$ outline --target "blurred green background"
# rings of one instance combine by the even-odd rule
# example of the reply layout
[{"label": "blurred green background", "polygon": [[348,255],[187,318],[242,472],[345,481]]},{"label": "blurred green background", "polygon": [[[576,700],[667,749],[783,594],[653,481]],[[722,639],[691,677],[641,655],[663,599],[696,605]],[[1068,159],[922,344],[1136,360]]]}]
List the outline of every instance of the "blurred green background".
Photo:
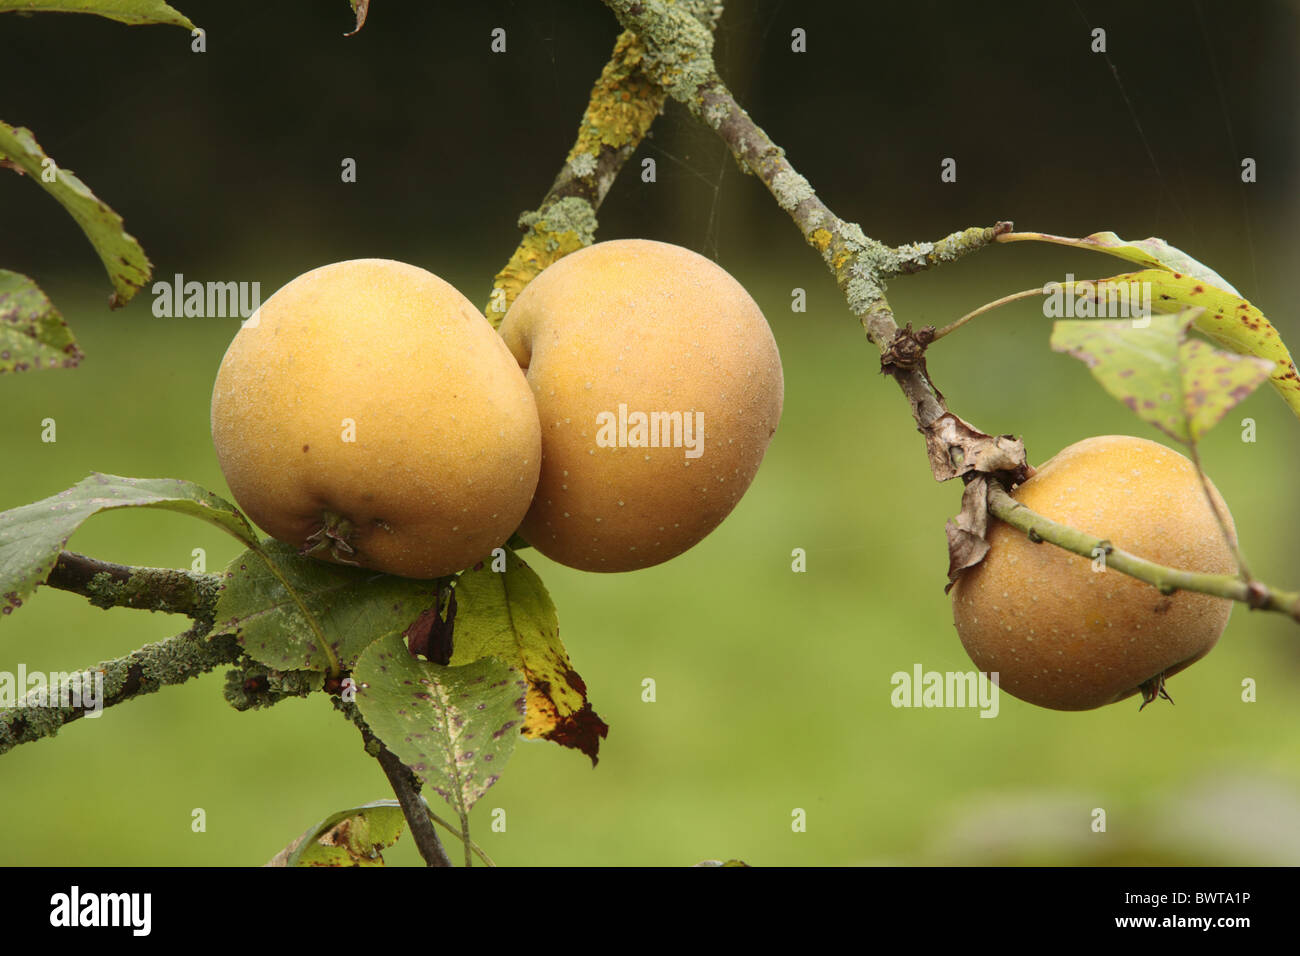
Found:
[{"label": "blurred green background", "polygon": [[[756,482],[733,515],[701,545],[666,565],[626,575],[585,575],[529,554],[558,604],[565,643],[610,731],[598,767],[556,745],[521,741],[507,773],[472,814],[476,838],[499,864],[677,865],[735,856],[756,864],[953,863],[1300,863],[1300,636],[1294,622],[1238,609],[1213,656],[1170,682],[1176,704],[1056,714],[1005,697],[994,721],[969,710],[893,709],[889,699],[895,670],[970,670],[945,599],[945,519],[957,510],[960,487],[933,483],[906,407],[816,257],[756,182],[738,172],[717,142],[672,104],[632,163],[656,158],[658,182],[621,177],[601,212],[601,238],[643,236],[681,243],[715,258],[749,289],[772,322],[787,374],[785,416]],[[154,260],[158,278],[261,282],[264,296],[308,268],[347,257],[388,256],[427,266],[480,303],[516,241],[515,216],[538,203],[568,149],[589,88],[618,29],[598,2],[378,4],[364,33],[352,39],[346,2],[258,5],[177,2],[209,32],[207,54],[192,54],[184,31],[72,17],[0,17],[0,46],[20,81],[0,88],[0,119],[32,127],[43,146],[118,210]],[[833,209],[886,242],[914,241],[1005,218],[1028,230],[1165,237],[1232,280],[1300,348],[1291,281],[1297,254],[1297,18],[1295,5],[1203,3],[1146,9],[1082,2],[999,5],[999,15],[947,1],[866,11],[835,4],[731,3],[717,41],[724,76]],[[0,864],[257,864],[333,810],[389,795],[382,772],[323,698],[240,715],[223,703],[219,672],[128,704],[0,757]],[[0,265],[33,276],[63,311],[88,357],[79,369],[0,377],[0,509],[52,495],[92,472],[186,478],[226,495],[207,431],[211,382],[237,320],[154,318],[147,289],[128,309],[107,312],[108,283],[76,226],[31,182],[0,177]],[[1080,363],[1047,350],[1049,324],[1032,301],[985,316],[934,350],[929,368],[956,412],[987,430],[1022,435],[1034,462],[1087,435],[1118,432],[1160,438],[1097,387]],[[1205,465],[1231,506],[1251,567],[1265,582],[1300,586],[1299,424],[1267,386],[1234,411],[1204,444]],[[99,611],[73,596],[44,588],[0,628],[0,669],[73,670],[184,630],[185,620],[125,610]],[[1120,260],[1020,243],[891,286],[899,321],[941,325],[985,301],[1056,278],[1120,273]],[[239,551],[231,538],[180,515],[134,511],[97,516],[71,540],[74,549],[116,562],[187,567],[197,547],[216,570]],[[1108,30],[1110,61],[1088,52],[1089,25]],[[1259,183],[1239,184],[1240,157],[1259,160]],[[939,183],[939,160],[957,157],[959,182]],[[488,53],[488,32],[507,28],[508,53]],[[339,183],[341,158],[358,159],[359,182]],[[808,30],[809,53],[790,52],[792,28]],[[791,549],[807,549],[808,572],[791,573]],[[792,289],[808,290],[808,312],[791,313]],[[39,441],[44,418],[58,421],[58,443]],[[1107,833],[1089,832],[1094,807],[1107,810]],[[405,837],[389,862],[419,862]],[[1257,442],[1241,442],[1241,418],[1257,420]],[[807,833],[791,832],[792,809],[807,810]],[[1258,702],[1241,702],[1242,679],[1258,682]],[[657,702],[641,702],[642,679],[657,681]],[[190,832],[195,807],[207,811],[207,832]],[[507,832],[489,829],[495,807],[506,809]]]}]

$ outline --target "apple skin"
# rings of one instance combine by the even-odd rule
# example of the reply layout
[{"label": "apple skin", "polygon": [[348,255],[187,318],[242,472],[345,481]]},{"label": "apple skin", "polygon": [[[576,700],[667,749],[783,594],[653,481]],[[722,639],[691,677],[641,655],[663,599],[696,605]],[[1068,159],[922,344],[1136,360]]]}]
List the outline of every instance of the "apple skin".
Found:
[{"label": "apple skin", "polygon": [[[1003,522],[992,519],[987,537],[991,549],[980,564],[962,574],[952,590],[954,621],[963,646],[981,671],[998,672],[1001,689],[1027,702],[1058,710],[1088,710],[1131,697],[1152,678],[1169,677],[1208,654],[1225,628],[1234,602],[1213,596],[1182,591],[1166,596],[1153,586],[1113,570],[1093,571],[1094,562],[1045,542],[1037,543]],[[1085,439],[1063,450],[1014,491],[1013,497],[1039,514],[1111,542],[1116,547],[1166,566],[1207,573],[1235,574],[1236,560],[1208,503],[1193,464],[1181,454],[1148,439],[1112,435]],[[1211,483],[1212,493],[1235,539],[1235,528],[1225,503]]]},{"label": "apple skin", "polygon": [[[535,396],[542,426],[542,467],[536,496],[520,530],[530,544],[560,564],[589,571],[628,571],[656,565],[692,548],[728,516],[752,482],[781,416],[784,388],[780,356],[769,326],[756,303],[733,277],[708,259],[682,247],[648,240],[615,240],[596,244],[562,258],[535,278],[513,303],[500,328],[501,335],[525,371]],[[699,457],[687,457],[684,446],[637,447],[610,444],[602,439],[601,416],[619,417],[621,405],[628,415],[675,412],[704,423]]]},{"label": "apple skin", "polygon": [[[330,264],[305,273],[278,290],[236,334],[221,363],[212,395],[211,427],[218,460],[234,498],[252,520],[275,538],[326,558],[412,578],[440,577],[471,565],[507,540],[529,508],[540,466],[540,430],[533,396],[513,357],[482,314],[449,283],[416,266],[385,259],[359,259]],[[340,540],[320,534],[327,523]]]}]

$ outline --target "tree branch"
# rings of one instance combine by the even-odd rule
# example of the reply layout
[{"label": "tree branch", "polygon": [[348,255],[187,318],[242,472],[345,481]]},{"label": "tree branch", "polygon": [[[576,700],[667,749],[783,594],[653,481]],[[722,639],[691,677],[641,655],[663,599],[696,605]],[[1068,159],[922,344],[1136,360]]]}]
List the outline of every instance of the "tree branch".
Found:
[{"label": "tree branch", "polygon": [[[597,226],[596,213],[626,161],[641,142],[664,106],[665,92],[643,69],[645,47],[630,30],[618,36],[611,57],[592,89],[573,147],[538,209],[523,213],[518,222],[525,235],[514,253],[495,278],[492,294],[484,312],[495,327],[499,326],[510,305],[530,280],[559,258],[593,243]],[[691,0],[682,0],[681,5],[707,33],[715,27],[722,5]]]},{"label": "tree branch", "polygon": [[[866,236],[859,225],[839,218],[821,201],[807,180],[794,169],[783,152],[736,101],[717,72],[712,56],[712,36],[690,12],[689,5],[658,0],[605,0],[625,28],[635,33],[645,45],[644,70],[725,141],[742,171],[756,175],[795,222],[808,244],[818,251],[833,275],[853,314],[859,318],[871,342],[887,357],[901,333],[885,295],[887,279],[920,271],[981,249],[1012,228],[1010,222],[955,232],[942,240],[891,247]],[[905,393],[919,427],[928,432],[948,411],[944,398],[930,381],[922,362],[909,367],[893,363],[887,369]]]},{"label": "tree branch", "polygon": [[353,703],[334,697],[333,702],[336,709],[356,726],[361,734],[366,752],[376,758],[393,788],[419,852],[429,867],[452,867],[451,863],[434,828],[431,812],[420,796],[421,783],[415,775],[373,732],[363,718],[358,707]]},{"label": "tree branch", "polygon": [[[233,636],[219,636],[208,640],[209,623],[196,622],[189,631],[163,641],[145,645],[125,657],[101,663],[80,673],[103,676],[101,708],[111,707],[169,685],[180,684],[223,665],[234,663],[243,651]],[[56,735],[63,726],[88,714],[88,707],[72,706],[62,707],[50,706],[34,692],[25,696],[20,706],[0,711],[0,754],[7,752],[17,745]]]},{"label": "tree branch", "polygon": [[[437,834],[427,808],[420,795],[420,786],[413,774],[397,757],[373,736],[379,746],[378,760],[392,786],[406,818],[416,845],[429,867],[452,867],[451,863]],[[363,732],[363,737],[367,734],[368,730]]]},{"label": "tree branch", "polygon": [[1236,576],[1193,572],[1163,566],[1113,546],[1110,542],[1066,526],[1036,513],[1017,501],[997,482],[989,482],[989,510],[997,518],[1025,533],[1031,540],[1047,542],[1084,557],[1095,557],[1099,550],[1105,553],[1106,566],[1155,586],[1165,595],[1180,590],[1192,591],[1242,602],[1253,608],[1280,612],[1300,621],[1300,594],[1271,588],[1257,581],[1247,582]]},{"label": "tree branch", "polygon": [[192,618],[210,621],[222,580],[221,575],[191,572],[181,570],[124,566],[65,551],[60,554],[46,582],[48,586],[78,594],[88,598],[92,605],[102,608],[123,607],[184,614]]},{"label": "tree branch", "polygon": [[[887,280],[958,259],[1011,234],[1013,227],[1009,222],[957,231],[938,241],[891,247],[866,236],[858,225],[835,216],[785,157],[784,153],[738,104],[718,74],[712,56],[713,37],[689,14],[688,5],[664,0],[604,0],[625,29],[637,34],[645,49],[643,70],[724,140],[742,170],[757,176],[825,261],[850,308],[881,353],[883,371],[893,376],[909,401],[913,417],[926,439],[935,478],[943,480],[976,471],[1021,479],[1028,471],[1022,444],[984,434],[950,412],[944,398],[928,376],[923,353],[936,337],[933,329],[898,328],[885,294]],[[1109,566],[1158,586],[1195,590],[1290,614],[1300,620],[1300,597],[1230,576],[1205,575],[1165,568],[1123,552],[1112,551]],[[1027,511],[993,481],[989,510],[1024,531],[1030,526],[1043,539],[1089,557],[1101,541]]]}]

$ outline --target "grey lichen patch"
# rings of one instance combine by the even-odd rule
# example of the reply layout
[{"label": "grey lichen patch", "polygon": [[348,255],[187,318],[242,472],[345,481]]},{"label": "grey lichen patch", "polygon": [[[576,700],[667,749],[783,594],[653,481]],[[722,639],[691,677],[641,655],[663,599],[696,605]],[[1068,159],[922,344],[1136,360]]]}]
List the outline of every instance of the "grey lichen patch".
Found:
[{"label": "grey lichen patch", "polygon": [[840,243],[849,253],[857,254],[867,249],[871,244],[857,223],[847,222],[842,225],[839,232]]},{"label": "grey lichen patch", "polygon": [[849,280],[845,288],[846,299],[852,313],[860,317],[868,314],[874,308],[876,303],[885,298],[885,284],[866,274],[855,274]]},{"label": "grey lichen patch", "polygon": [[808,213],[805,219],[806,228],[813,229],[817,227],[823,222],[824,216],[822,209],[818,208],[813,208]]},{"label": "grey lichen patch", "polygon": [[227,672],[223,695],[235,710],[243,711],[271,706],[290,697],[306,697],[311,693],[321,691],[324,686],[324,675],[320,672],[296,670],[281,671],[269,668],[254,661],[250,658],[243,657],[238,668]]},{"label": "grey lichen patch", "polygon": [[213,646],[205,640],[204,629],[196,627],[180,638],[144,646],[138,654],[147,655],[142,662],[142,680],[147,685],[165,685],[181,683],[192,677],[213,669]]},{"label": "grey lichen patch", "polygon": [[715,101],[710,103],[704,110],[703,117],[706,123],[715,130],[719,128],[730,112],[724,104]]},{"label": "grey lichen patch", "polygon": [[935,248],[935,244],[928,242],[920,242],[901,246],[897,248],[896,253],[900,266],[909,263],[919,267],[926,265]]},{"label": "grey lichen patch", "polygon": [[584,246],[593,243],[598,224],[595,211],[590,202],[580,197],[567,197],[542,210],[524,213],[519,220],[520,226],[526,229],[533,229],[541,226],[541,230],[551,234],[574,233]]},{"label": "grey lichen patch", "polygon": [[609,0],[608,4],[626,28],[635,31],[646,45],[645,69],[670,95],[697,113],[701,107],[701,88],[717,80],[712,54],[713,36],[708,26],[714,19],[711,3],[685,2],[668,4],[660,0]]},{"label": "grey lichen patch", "polygon": [[571,157],[568,164],[571,171],[575,176],[582,178],[589,176],[596,171],[597,165],[597,158],[588,152],[581,152]]},{"label": "grey lichen patch", "polygon": [[119,581],[107,572],[99,572],[93,576],[87,586],[88,596],[89,601],[93,606],[106,609],[118,606],[123,602],[126,582]]},{"label": "grey lichen patch", "polygon": [[996,230],[979,227],[974,227],[952,233],[938,242],[929,255],[932,262],[946,262],[953,261],[975,250],[983,247],[993,241],[996,235]]},{"label": "grey lichen patch", "polygon": [[194,574],[172,569],[137,569],[124,579],[106,571],[97,572],[86,584],[86,594],[91,605],[105,609],[117,607],[145,608],[156,611],[185,613],[199,620],[210,620],[220,586],[219,576]]},{"label": "grey lichen patch", "polygon": [[[99,705],[111,706],[141,694],[154,692],[164,685],[179,683],[239,658],[239,645],[233,636],[225,635],[208,640],[209,626],[197,622],[189,631],[168,640],[146,645],[124,658],[101,663],[86,673],[103,675],[102,695],[96,690]],[[0,711],[0,754],[18,744],[54,735],[62,725],[87,715],[84,706],[63,707],[36,706]]]},{"label": "grey lichen patch", "polygon": [[806,178],[791,169],[786,169],[774,176],[772,184],[772,191],[779,205],[788,212],[792,212],[805,200],[813,197],[815,193]]},{"label": "grey lichen patch", "polygon": [[62,708],[38,707],[21,707],[0,713],[0,754],[6,753],[19,743],[55,736],[63,724],[67,723],[69,718]]}]

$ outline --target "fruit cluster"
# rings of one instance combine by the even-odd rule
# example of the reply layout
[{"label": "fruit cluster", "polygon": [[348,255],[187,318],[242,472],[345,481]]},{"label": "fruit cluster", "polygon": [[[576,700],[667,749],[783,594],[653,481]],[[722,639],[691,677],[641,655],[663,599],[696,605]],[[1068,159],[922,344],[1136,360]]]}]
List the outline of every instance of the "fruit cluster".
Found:
[{"label": "fruit cluster", "polygon": [[486,557],[516,532],[545,555],[571,567],[596,571],[628,571],[664,562],[697,544],[729,514],[751,483],[780,419],[784,380],[776,344],[760,309],[737,281],[710,260],[681,247],[639,239],[601,242],[559,260],[523,290],[497,331],[456,288],[421,268],[381,258],[339,262],[310,271],[279,289],[237,333],[220,366],[212,398],[212,433],[220,465],[235,499],[251,519],[276,538],[324,558],[415,578],[432,578],[458,571]]},{"label": "fruit cluster", "polygon": [[[474,565],[517,534],[556,562],[590,571],[629,571],[665,562],[701,541],[733,510],[756,474],[783,410],[783,374],[776,343],[760,309],[739,283],[710,260],[680,247],[641,239],[593,244],[549,266],[517,297],[497,331],[452,285],[415,266],[380,258],[339,262],[310,271],[280,288],[238,332],[221,363],[212,399],[212,432],[221,468],[240,507],[272,536],[320,557],[414,578],[436,578]],[[1164,679],[1208,653],[1225,627],[1232,603],[1202,594],[1167,593],[1060,549],[1040,544],[995,519],[985,560],[961,576],[952,592],[955,627],[972,660],[1017,698],[1059,710],[1089,709],[1141,692],[1148,698],[1162,692]],[[1215,573],[1235,572],[1231,518],[1223,501],[1186,458],[1154,442],[1120,435],[1077,442],[1043,466],[1014,495],[1029,508],[1163,565]]]}]

